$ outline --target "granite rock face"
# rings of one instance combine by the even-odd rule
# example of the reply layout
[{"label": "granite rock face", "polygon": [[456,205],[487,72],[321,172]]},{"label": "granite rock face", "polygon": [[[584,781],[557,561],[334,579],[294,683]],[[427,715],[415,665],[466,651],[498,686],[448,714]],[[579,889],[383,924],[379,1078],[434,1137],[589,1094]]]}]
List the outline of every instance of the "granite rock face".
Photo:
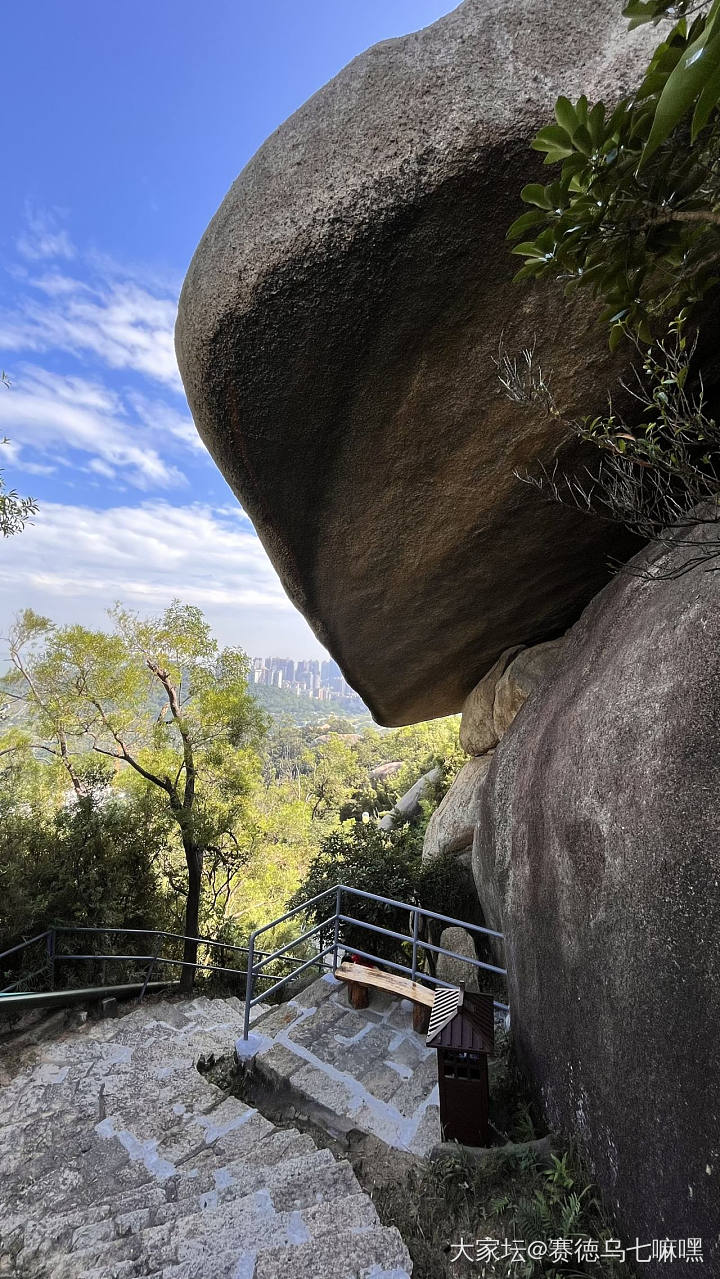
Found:
[{"label": "granite rock face", "polygon": [[504,651],[471,692],[463,705],[459,734],[461,746],[469,755],[480,756],[494,748],[499,739],[499,734],[495,726],[494,717],[495,696],[498,684],[510,662],[521,651],[521,647],[515,646]]},{"label": "granite rock face", "polygon": [[508,665],[496,686],[493,708],[493,722],[498,739],[502,738],[528,697],[553,669],[562,654],[564,643],[564,637],[522,650]]},{"label": "granite rock face", "polygon": [[643,27],[629,36],[617,0],[511,0],[493,5],[467,0],[453,12],[421,32],[380,44],[357,58],[273,134],[238,177],[200,242],[183,287],[175,340],[180,368],[198,430],[253,522],[287,590],[382,724],[403,724],[458,710],[469,692],[507,646],[544,641],[562,632],[606,579],[607,552],[622,556],[625,548],[601,524],[542,500],[514,474],[560,445],[559,428],[537,415],[521,413],[501,395],[493,362],[501,331],[510,350],[536,337],[543,366],[552,369],[555,398],[570,412],[599,412],[620,369],[586,301],[570,309],[557,288],[515,289],[505,231],[519,210],[519,189],[541,171],[528,140],[550,118],[557,93],[613,100],[633,85],[656,35]]},{"label": "granite rock face", "polygon": [[472,847],[475,824],[479,815],[480,796],[484,780],[488,772],[492,756],[488,755],[467,761],[460,771],[430,819],[426,831],[423,846],[423,862],[429,863],[444,855],[459,853]]},{"label": "granite rock face", "polygon": [[[505,930],[513,1023],[519,1054],[541,1090],[552,1126],[580,1136],[591,1158],[595,1176],[626,1237],[704,1237],[706,1270],[717,1273],[720,1224],[720,1078],[715,1067],[720,1037],[720,886],[718,876],[720,759],[720,574],[701,565],[674,580],[648,581],[621,574],[593,602],[569,634],[562,660],[523,707],[496,751],[481,791],[473,862],[485,915]],[[636,568],[651,561],[656,572],[669,575],[689,558],[677,548],[645,553],[634,561]],[[682,1273],[684,1264],[656,1262],[643,1267],[652,1279]]]}]

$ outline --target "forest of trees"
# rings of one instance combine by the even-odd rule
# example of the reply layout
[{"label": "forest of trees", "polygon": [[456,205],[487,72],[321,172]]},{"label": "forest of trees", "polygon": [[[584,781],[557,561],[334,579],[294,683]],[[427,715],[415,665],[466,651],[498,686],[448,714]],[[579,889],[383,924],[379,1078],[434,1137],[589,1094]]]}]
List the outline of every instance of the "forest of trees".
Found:
[{"label": "forest of trees", "polygon": [[[423,823],[462,761],[456,718],[390,731],[332,716],[323,723],[298,724],[288,717],[271,718],[256,702],[248,684],[249,662],[241,649],[220,649],[200,609],[176,602],[157,618],[142,618],[119,606],[112,610],[107,631],[57,625],[27,610],[15,620],[6,641],[5,673],[0,682],[0,781],[3,819],[0,825],[0,950],[57,923],[167,930],[242,944],[256,925],[269,921],[322,870],[368,882],[396,848],[406,891],[414,892],[419,882]],[[375,822],[419,776],[440,763],[443,775],[415,823],[383,836]],[[198,943],[187,940],[182,958],[195,963]],[[395,763],[390,775],[372,777],[377,765]],[[185,967],[182,981],[190,987],[194,970]]]}]

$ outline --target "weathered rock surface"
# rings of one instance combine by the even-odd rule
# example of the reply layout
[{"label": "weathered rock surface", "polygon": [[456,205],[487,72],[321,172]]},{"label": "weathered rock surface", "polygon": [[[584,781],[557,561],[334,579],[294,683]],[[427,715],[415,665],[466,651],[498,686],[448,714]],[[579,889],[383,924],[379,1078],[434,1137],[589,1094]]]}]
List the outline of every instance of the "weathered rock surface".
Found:
[{"label": "weathered rock surface", "polygon": [[497,683],[493,708],[493,720],[498,739],[502,738],[528,697],[554,667],[562,654],[565,637],[524,649],[511,661]]},{"label": "weathered rock surface", "polygon": [[[622,574],[599,595],[569,634],[562,660],[529,701],[496,751],[481,793],[476,859],[482,858],[479,892],[493,880],[506,936],[513,1025],[520,1054],[541,1086],[551,1125],[580,1136],[591,1156],[595,1177],[614,1209],[623,1235],[635,1239],[704,1237],[706,1272],[720,1273],[720,1075],[715,1067],[720,1039],[720,885],[718,873],[720,765],[720,574],[701,565],[675,580],[648,582]],[[653,552],[656,570],[669,574],[685,562],[687,551]],[[642,1267],[654,1279],[684,1273],[685,1266],[656,1261]]]},{"label": "weathered rock surface", "polygon": [[395,761],[390,761],[377,765],[369,770],[370,779],[374,781],[382,782],[390,778],[403,768],[404,764],[403,761],[397,760]]},{"label": "weathered rock surface", "polygon": [[[479,990],[477,969],[449,956],[438,955],[436,973],[438,978],[456,985],[463,984],[468,991],[475,992]],[[467,930],[458,926],[450,926],[442,931],[439,944],[446,949],[473,960],[478,958],[472,938]]]},{"label": "weathered rock surface", "polygon": [[458,853],[470,848],[473,842],[474,828],[479,816],[480,797],[484,780],[488,772],[492,756],[488,754],[482,757],[469,760],[460,771],[443,799],[431,817],[426,830],[423,846],[423,862],[428,863],[445,854]]},{"label": "weathered rock surface", "polygon": [[557,93],[612,100],[633,84],[657,34],[642,28],[629,36],[617,0],[508,0],[501,4],[469,0],[425,31],[375,46],[348,66],[271,136],[236,181],[201,241],[183,287],[176,337],[179,366],[199,432],[253,521],[289,593],[381,722],[400,724],[459,710],[468,693],[505,647],[541,641],[563,631],[606,578],[606,554],[623,552],[602,524],[543,501],[513,474],[560,444],[560,430],[538,415],[523,415],[500,394],[493,362],[501,331],[510,350],[537,336],[542,366],[552,368],[555,397],[570,412],[592,413],[601,407],[619,369],[585,299],[570,310],[558,288],[514,289],[505,231],[519,210],[519,191],[540,165],[527,142],[550,118]]},{"label": "weathered rock surface", "polygon": [[497,686],[508,665],[521,650],[517,645],[504,651],[471,692],[463,705],[459,734],[461,746],[469,754],[475,756],[483,755],[497,744],[499,737],[494,720],[494,705]]}]

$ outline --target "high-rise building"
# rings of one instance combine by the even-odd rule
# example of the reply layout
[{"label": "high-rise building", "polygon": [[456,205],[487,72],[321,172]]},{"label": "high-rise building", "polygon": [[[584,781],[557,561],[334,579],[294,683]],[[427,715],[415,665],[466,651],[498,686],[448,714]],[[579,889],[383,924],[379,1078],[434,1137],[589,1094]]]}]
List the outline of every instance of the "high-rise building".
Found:
[{"label": "high-rise building", "polygon": [[292,692],[298,697],[308,697],[316,700],[331,702],[338,698],[347,698],[361,705],[361,700],[345,681],[339,666],[334,660],[305,659],[301,660],[279,657],[256,658],[251,659],[250,682],[254,685],[270,686]]}]

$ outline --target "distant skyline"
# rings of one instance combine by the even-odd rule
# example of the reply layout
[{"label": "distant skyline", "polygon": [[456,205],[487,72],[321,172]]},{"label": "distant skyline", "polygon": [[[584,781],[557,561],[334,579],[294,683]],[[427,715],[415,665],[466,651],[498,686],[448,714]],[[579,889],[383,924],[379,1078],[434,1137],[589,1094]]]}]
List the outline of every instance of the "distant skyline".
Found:
[{"label": "distant skyline", "polygon": [[106,609],[117,599],[142,611],[162,609],[175,596],[204,608],[222,642],[240,644],[250,655],[279,651],[321,658],[325,651],[285,595],[251,525],[194,431],[175,364],[172,336],[178,290],[196,244],[230,184],[268,134],[350,59],[378,40],[420,28],[455,7],[440,0],[366,0],[353,4],[327,0],[265,0],[261,3],[216,0],[201,9],[189,0],[128,0],[121,6],[97,4],[97,0],[37,0],[29,6],[14,5],[3,13],[3,119],[14,122],[3,134],[4,195],[0,211],[0,362],[13,387],[0,390],[0,433],[12,441],[0,454],[9,484],[41,504],[33,528],[0,544],[0,634],[18,608],[29,605],[59,621],[104,626]]}]

